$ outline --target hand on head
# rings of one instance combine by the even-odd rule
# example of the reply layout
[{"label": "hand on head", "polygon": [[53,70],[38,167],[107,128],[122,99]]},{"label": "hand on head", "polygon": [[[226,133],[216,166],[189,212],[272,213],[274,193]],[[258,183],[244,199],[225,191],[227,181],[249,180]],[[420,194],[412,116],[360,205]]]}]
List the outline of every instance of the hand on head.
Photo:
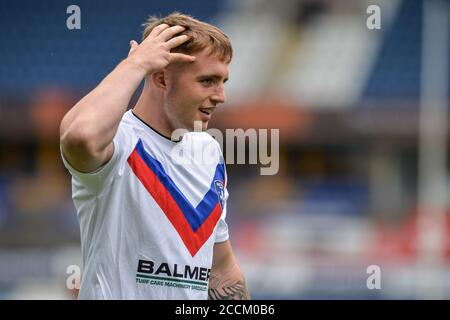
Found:
[{"label": "hand on head", "polygon": [[176,35],[185,30],[185,27],[181,26],[170,26],[166,24],[161,24],[154,28],[150,34],[139,44],[133,40],[130,41],[130,50],[127,58],[132,60],[145,70],[147,74],[151,74],[157,72],[166,67],[171,63],[176,62],[191,62],[195,61],[195,56],[188,55],[181,53],[175,53],[170,51],[173,49],[191,39],[186,35]]}]

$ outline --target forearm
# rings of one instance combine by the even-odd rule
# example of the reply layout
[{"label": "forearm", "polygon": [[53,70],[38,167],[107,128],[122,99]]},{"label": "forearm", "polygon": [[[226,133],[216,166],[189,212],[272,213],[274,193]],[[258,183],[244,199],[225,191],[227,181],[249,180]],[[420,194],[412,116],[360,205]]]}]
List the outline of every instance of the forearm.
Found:
[{"label": "forearm", "polygon": [[136,63],[131,59],[128,58],[123,61],[92,91],[77,103],[65,116],[61,124],[61,136],[72,134],[84,137],[92,143],[99,149],[105,148],[112,140],[122,117],[128,106],[130,99],[145,76],[145,71]]},{"label": "forearm", "polygon": [[250,295],[248,291],[244,277],[237,265],[226,271],[222,271],[212,272],[209,283],[208,294],[208,300],[250,300]]}]

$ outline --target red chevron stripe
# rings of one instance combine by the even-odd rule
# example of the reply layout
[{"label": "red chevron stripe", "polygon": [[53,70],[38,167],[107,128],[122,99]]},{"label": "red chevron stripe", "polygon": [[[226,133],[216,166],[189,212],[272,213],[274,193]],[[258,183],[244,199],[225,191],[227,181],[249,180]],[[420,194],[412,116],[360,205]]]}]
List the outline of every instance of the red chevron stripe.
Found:
[{"label": "red chevron stripe", "polygon": [[218,202],[211,213],[201,226],[196,232],[193,231],[178,205],[168,191],[149,167],[145,163],[136,150],[133,150],[127,161],[134,173],[162,210],[178,233],[186,247],[192,256],[194,256],[211,235],[221,215],[222,211]]}]

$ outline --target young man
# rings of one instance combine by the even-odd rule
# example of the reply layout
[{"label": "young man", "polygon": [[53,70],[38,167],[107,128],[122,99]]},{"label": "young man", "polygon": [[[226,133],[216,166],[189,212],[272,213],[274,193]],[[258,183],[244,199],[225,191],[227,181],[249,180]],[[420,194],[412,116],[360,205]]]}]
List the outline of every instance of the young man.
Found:
[{"label": "young man", "polygon": [[[225,101],[224,84],[228,77],[228,66],[232,57],[232,49],[228,37],[216,27],[179,13],[174,13],[162,19],[150,18],[146,24],[142,44],[131,41],[129,55],[92,91],[75,105],[63,118],[60,129],[61,150],[64,163],[72,176],[72,192],[80,224],[82,250],[84,267],[79,299],[247,299],[249,295],[243,276],[233,255],[225,222],[227,197],[225,164],[219,146],[207,132],[187,132],[178,140],[171,140],[172,132],[177,129],[193,130],[195,121],[199,122],[204,131],[217,106]],[[127,105],[143,78],[145,82],[143,91],[135,107],[127,112]],[[208,161],[176,161],[174,154],[184,154],[184,159],[191,160],[207,149]]]}]

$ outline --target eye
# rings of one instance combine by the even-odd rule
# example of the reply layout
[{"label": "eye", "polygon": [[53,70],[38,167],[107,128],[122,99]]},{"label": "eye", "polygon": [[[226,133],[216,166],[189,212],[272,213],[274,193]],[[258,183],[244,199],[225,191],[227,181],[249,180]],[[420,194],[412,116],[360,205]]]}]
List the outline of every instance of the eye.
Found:
[{"label": "eye", "polygon": [[208,79],[204,79],[200,81],[204,86],[209,86],[213,84],[213,80],[209,78]]}]

